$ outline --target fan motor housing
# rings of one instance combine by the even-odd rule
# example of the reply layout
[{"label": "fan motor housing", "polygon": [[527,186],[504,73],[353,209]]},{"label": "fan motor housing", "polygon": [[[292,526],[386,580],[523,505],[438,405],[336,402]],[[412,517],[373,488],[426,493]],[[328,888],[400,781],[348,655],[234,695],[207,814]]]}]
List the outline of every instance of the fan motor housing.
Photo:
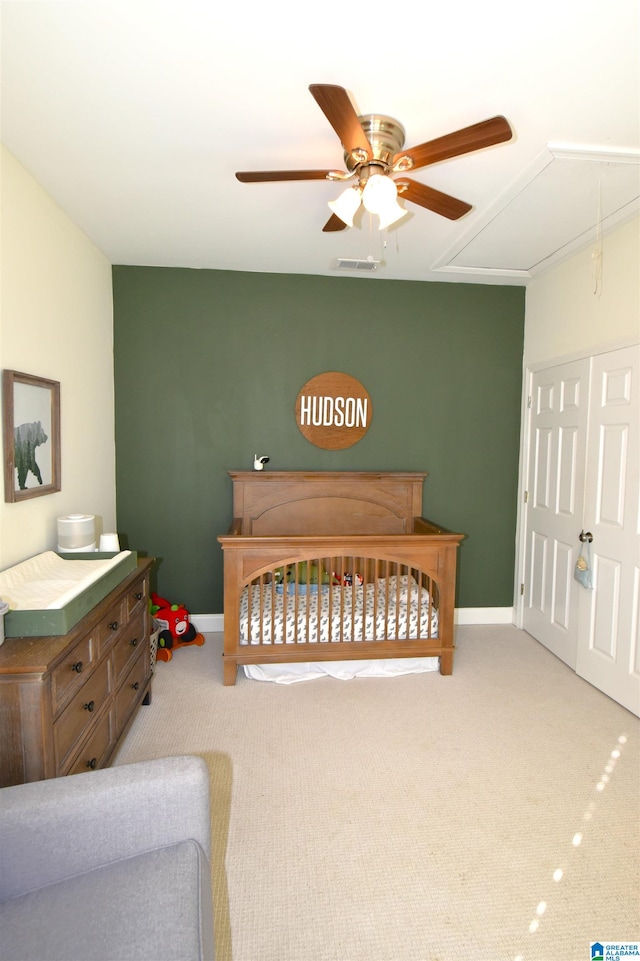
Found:
[{"label": "fan motor housing", "polygon": [[371,146],[373,155],[372,160],[364,159],[356,152],[345,152],[344,157],[346,166],[350,173],[356,172],[359,167],[365,166],[369,163],[383,167],[386,174],[391,167],[393,158],[403,147],[405,140],[405,131],[402,125],[396,120],[388,116],[376,114],[371,114],[357,117]]}]

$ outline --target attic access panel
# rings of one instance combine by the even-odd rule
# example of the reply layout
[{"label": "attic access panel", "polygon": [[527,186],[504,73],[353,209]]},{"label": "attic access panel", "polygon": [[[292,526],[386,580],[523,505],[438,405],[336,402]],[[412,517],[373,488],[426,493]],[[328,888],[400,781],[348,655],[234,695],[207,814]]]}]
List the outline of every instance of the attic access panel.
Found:
[{"label": "attic access panel", "polygon": [[434,265],[433,269],[442,272],[461,272],[476,271],[480,274],[512,274],[530,277],[596,239],[599,231],[604,231],[632,215],[640,207],[640,154],[564,148],[549,146],[527,172],[498,202],[479,223]]}]

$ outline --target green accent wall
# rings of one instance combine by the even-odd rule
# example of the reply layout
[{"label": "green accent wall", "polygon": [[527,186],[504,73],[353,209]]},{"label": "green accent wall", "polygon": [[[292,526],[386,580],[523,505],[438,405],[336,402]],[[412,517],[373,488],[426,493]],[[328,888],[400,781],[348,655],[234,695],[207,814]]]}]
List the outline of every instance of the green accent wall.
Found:
[{"label": "green accent wall", "polygon": [[[113,267],[118,528],[123,545],[159,558],[155,588],[171,601],[184,603],[194,613],[222,613],[222,552],[216,538],[231,522],[231,485],[228,469],[252,469],[254,454],[269,454],[271,470],[426,470],[423,515],[467,536],[460,547],[457,607],[511,607],[513,590],[525,290],[519,287],[389,281],[376,278],[324,277],[203,270],[117,266]],[[341,451],[325,451],[309,443],[296,427],[294,408],[299,389],[312,377],[330,369],[348,373],[364,384],[372,400],[373,414],[369,431],[356,445]]]}]

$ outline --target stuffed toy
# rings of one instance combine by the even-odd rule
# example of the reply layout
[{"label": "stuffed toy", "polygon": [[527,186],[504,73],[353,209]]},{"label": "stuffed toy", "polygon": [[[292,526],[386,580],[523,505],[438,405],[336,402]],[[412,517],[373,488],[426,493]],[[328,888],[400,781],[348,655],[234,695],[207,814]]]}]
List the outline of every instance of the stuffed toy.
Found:
[{"label": "stuffed toy", "polygon": [[152,615],[161,629],[158,638],[158,644],[157,659],[167,661],[171,660],[173,650],[183,646],[194,644],[201,647],[204,643],[204,636],[198,633],[190,620],[189,611],[182,605],[172,603],[152,592],[150,610]]},{"label": "stuffed toy", "polygon": [[[329,584],[330,580],[329,575],[316,564],[312,562],[302,561],[297,564],[297,569],[298,583],[303,584],[308,582],[311,584]],[[291,564],[286,567],[281,567],[275,570],[275,581],[280,584],[283,580],[291,583],[296,581],[295,565]]]}]

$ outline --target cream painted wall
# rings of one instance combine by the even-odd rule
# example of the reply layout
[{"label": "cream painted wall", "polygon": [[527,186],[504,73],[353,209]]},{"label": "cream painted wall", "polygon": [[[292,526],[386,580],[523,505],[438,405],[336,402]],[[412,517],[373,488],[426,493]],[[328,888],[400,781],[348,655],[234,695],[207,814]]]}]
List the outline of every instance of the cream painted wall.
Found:
[{"label": "cream painted wall", "polygon": [[44,550],[57,549],[57,516],[78,512],[96,514],[100,530],[116,530],[113,331],[111,264],[3,146],[0,156],[1,195],[0,304],[0,366],[56,380],[61,383],[61,492],[14,503],[4,503],[4,476],[0,519],[0,570]]},{"label": "cream painted wall", "polygon": [[514,623],[522,627],[523,605],[519,587],[524,580],[526,539],[523,493],[527,486],[527,396],[529,388],[529,370],[549,366],[571,358],[598,353],[640,341],[640,216],[636,216],[601,239],[601,278],[597,286],[594,270],[593,245],[585,248],[531,282],[526,290],[522,416],[517,529],[516,533],[517,557],[514,581]]},{"label": "cream painted wall", "polygon": [[602,238],[601,279],[597,290],[593,255],[595,244],[584,249],[530,283],[526,292],[524,359],[525,367],[585,352],[592,353],[627,342],[636,341],[640,338],[640,217],[636,216]]}]

